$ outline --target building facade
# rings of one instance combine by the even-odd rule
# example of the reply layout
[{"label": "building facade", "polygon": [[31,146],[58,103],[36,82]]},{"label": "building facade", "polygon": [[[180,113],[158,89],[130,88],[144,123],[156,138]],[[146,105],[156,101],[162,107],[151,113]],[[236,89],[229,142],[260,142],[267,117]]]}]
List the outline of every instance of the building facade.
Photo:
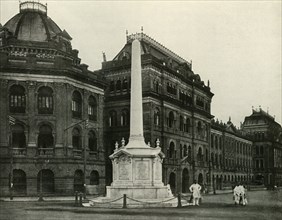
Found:
[{"label": "building facade", "polygon": [[[144,131],[145,143],[149,142],[152,147],[156,147],[156,140],[159,139],[161,144],[162,150],[166,155],[163,164],[163,182],[170,185],[173,192],[188,192],[188,186],[192,183],[193,179],[197,179],[201,183],[210,184],[209,165],[209,151],[210,125],[212,117],[210,109],[213,94],[210,90],[209,85],[205,85],[199,76],[192,71],[192,64],[177,55],[150,37],[143,33],[139,33],[127,36],[127,42],[123,48],[112,61],[103,62],[100,72],[109,82],[109,86],[106,91],[105,108],[105,141],[106,155],[112,155],[116,141],[120,142],[124,138],[127,143],[129,135],[129,114],[130,80],[131,48],[131,44],[134,39],[138,39],[141,43],[143,102]],[[107,184],[111,184],[111,161],[108,159],[106,171],[108,179]]]},{"label": "building facade", "polygon": [[253,143],[251,139],[241,129],[237,129],[230,120],[226,124],[221,122],[212,120],[211,127],[211,159],[212,179],[214,190],[219,189],[229,189],[237,183],[241,182],[247,185],[252,184],[253,177],[252,150]]},{"label": "building facade", "polygon": [[242,128],[253,140],[253,157],[254,179],[255,184],[263,184],[270,188],[277,186],[281,186],[282,184],[282,129],[280,124],[276,122],[274,118],[266,112],[260,108],[256,110],[253,108],[252,115],[245,117],[245,119]]},{"label": "building facade", "polygon": [[0,80],[1,84],[0,109],[1,120],[0,129],[0,164],[1,168],[0,185],[0,195],[4,196],[12,193],[16,195],[36,195],[39,191],[48,194],[71,194],[75,191],[83,191],[86,183],[90,193],[99,193],[104,192],[105,181],[104,162],[103,131],[104,83],[97,75],[87,69],[87,65],[83,64],[78,56],[78,50],[72,49],[71,37],[65,30],[61,30],[57,24],[47,15],[47,6],[36,2],[22,2],[20,6],[20,12],[8,21],[5,25],[0,27]]}]

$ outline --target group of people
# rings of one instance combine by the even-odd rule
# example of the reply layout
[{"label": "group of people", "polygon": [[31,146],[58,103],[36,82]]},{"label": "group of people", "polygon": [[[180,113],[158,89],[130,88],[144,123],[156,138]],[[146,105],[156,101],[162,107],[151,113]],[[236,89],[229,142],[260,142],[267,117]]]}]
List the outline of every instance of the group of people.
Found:
[{"label": "group of people", "polygon": [[[247,201],[246,190],[242,184],[236,184],[236,185],[233,190],[233,196],[235,203],[235,205],[247,205]],[[195,179],[194,182],[190,187],[189,189],[192,194],[191,197],[190,202],[192,202],[195,207],[195,205],[199,206],[199,203],[202,197],[201,194],[202,187],[200,184],[199,185]]]},{"label": "group of people", "polygon": [[233,196],[235,203],[235,205],[239,205],[240,204],[245,206],[247,203],[246,190],[243,185],[238,183],[238,185],[237,183],[233,190]]}]

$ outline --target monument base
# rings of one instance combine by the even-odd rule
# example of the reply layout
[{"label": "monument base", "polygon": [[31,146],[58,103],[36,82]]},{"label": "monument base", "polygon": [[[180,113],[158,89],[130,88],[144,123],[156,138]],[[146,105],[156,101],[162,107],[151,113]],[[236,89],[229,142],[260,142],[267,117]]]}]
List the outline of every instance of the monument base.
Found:
[{"label": "monument base", "polygon": [[117,198],[121,197],[125,194],[129,197],[136,199],[158,199],[173,198],[173,196],[169,187],[167,186],[107,186],[107,197],[112,198]]}]

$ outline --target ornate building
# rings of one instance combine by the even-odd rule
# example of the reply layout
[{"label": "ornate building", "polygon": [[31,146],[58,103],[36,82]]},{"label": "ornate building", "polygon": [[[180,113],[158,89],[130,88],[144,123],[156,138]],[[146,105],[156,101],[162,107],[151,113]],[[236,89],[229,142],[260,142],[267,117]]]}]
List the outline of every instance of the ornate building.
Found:
[{"label": "ornate building", "polygon": [[241,129],[237,129],[230,120],[225,124],[221,122],[212,120],[211,129],[211,140],[210,144],[211,148],[211,160],[212,180],[214,189],[222,189],[229,188],[239,182],[246,184],[251,184],[253,177],[252,152],[252,141]]},{"label": "ornate building", "polygon": [[78,50],[72,49],[71,38],[67,31],[61,29],[47,14],[47,6],[36,2],[22,2],[20,6],[20,12],[8,21],[4,26],[0,26],[0,79],[1,83],[0,110],[1,119],[0,128],[0,195],[9,195],[9,191],[19,195],[34,195],[40,192],[62,194],[72,194],[76,190],[83,190],[85,184],[89,185],[88,189],[90,193],[103,192],[105,184],[103,134],[104,83],[98,75],[88,70],[87,65],[83,64],[78,56]]},{"label": "ornate building", "polygon": [[[210,112],[210,107],[213,94],[210,90],[209,85],[205,85],[199,76],[193,72],[191,63],[180,57],[150,37],[143,33],[127,36],[127,42],[123,48],[112,61],[103,62],[100,72],[109,82],[109,86],[106,91],[105,108],[105,143],[106,155],[112,154],[116,142],[124,138],[127,143],[129,135],[129,110],[130,84],[131,44],[134,39],[140,39],[142,50],[142,72],[144,132],[145,142],[155,146],[158,138],[161,143],[162,150],[166,155],[163,165],[163,180],[165,184],[169,183],[173,192],[183,191],[188,193],[188,186],[194,179],[198,179],[200,183],[205,183],[210,184],[209,165],[209,148],[210,126],[212,116]],[[106,176],[108,177],[107,184],[111,184],[111,162],[107,160]]]},{"label": "ornate building", "polygon": [[275,185],[282,186],[282,130],[281,125],[276,122],[274,118],[260,108],[257,110],[253,109],[252,114],[246,117],[245,118],[242,128],[253,140],[253,159],[254,177],[254,181],[258,184],[263,184],[271,188]]}]

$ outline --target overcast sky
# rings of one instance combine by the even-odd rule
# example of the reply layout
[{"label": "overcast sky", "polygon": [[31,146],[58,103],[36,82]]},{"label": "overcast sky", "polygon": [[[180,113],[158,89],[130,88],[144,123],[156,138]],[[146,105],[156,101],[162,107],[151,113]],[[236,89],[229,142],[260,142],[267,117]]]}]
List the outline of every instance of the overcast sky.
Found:
[{"label": "overcast sky", "polygon": [[[226,123],[230,115],[233,123],[237,126],[252,112],[252,105],[256,108],[260,106],[271,115],[275,115],[276,121],[281,124],[282,101],[281,44],[281,1],[153,1],[63,1],[59,0],[53,1],[39,1],[48,4],[48,16],[52,18],[62,30],[65,29],[73,38],[72,42],[73,48],[79,49],[79,55],[82,59],[82,63],[88,64],[92,70],[101,68],[102,51],[106,52],[107,60],[113,59],[116,54],[121,50],[125,43],[127,29],[131,33],[140,32],[140,27],[144,26],[144,32],[185,59],[193,62],[193,71],[198,74],[205,83],[210,80],[211,91],[215,94],[212,101],[212,115]],[[10,18],[19,12],[19,1],[0,0],[0,22],[3,26]]]}]

